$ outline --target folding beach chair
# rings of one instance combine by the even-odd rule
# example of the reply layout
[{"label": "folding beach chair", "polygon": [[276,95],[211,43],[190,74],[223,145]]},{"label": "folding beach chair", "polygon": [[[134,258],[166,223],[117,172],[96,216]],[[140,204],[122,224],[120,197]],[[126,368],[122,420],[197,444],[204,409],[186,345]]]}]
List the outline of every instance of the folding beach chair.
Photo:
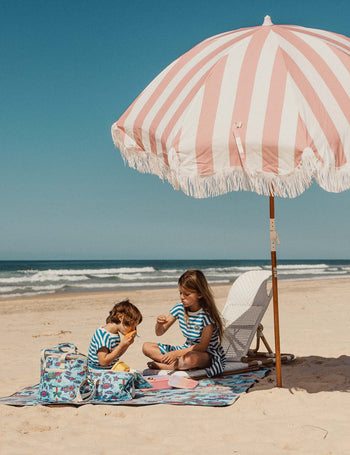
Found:
[{"label": "folding beach chair", "polygon": [[[272,365],[275,361],[275,356],[270,347],[263,334],[263,328],[261,321],[267,309],[272,297],[272,289],[268,291],[267,286],[268,282],[271,277],[271,271],[250,271],[243,274],[234,282],[229,292],[226,303],[222,312],[222,317],[224,325],[224,333],[222,343],[226,357],[226,366],[223,374],[229,374],[255,370],[267,365]],[[167,370],[159,370],[157,374],[178,374],[186,377],[197,378],[207,376],[204,369],[189,371],[181,371],[171,372]],[[293,354],[283,354],[281,357],[284,362],[294,359]],[[268,352],[259,352],[260,340],[265,346]],[[256,337],[256,345],[255,349],[249,349],[255,335]],[[154,374],[158,370],[152,370]]]},{"label": "folding beach chair", "polygon": [[[260,340],[262,340],[269,354],[273,353],[263,334],[263,329],[261,321],[266,311],[272,296],[272,288],[269,293],[266,286],[271,276],[271,271],[251,271],[243,274],[235,281],[231,288],[224,308],[222,312],[222,317],[224,325],[224,335],[222,343],[225,352],[227,363],[236,362],[240,362],[248,357],[256,357],[260,344]],[[256,334],[257,340],[257,344],[255,350],[249,350],[253,339]]]}]

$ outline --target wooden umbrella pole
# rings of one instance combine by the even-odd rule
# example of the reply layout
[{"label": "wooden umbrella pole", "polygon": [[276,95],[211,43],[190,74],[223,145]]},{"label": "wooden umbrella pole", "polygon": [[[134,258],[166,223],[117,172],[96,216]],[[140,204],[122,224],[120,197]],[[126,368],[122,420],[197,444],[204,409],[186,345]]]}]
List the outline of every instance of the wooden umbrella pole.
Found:
[{"label": "wooden umbrella pole", "polygon": [[275,348],[276,362],[276,369],[277,387],[282,387],[281,361],[280,342],[279,322],[278,299],[277,272],[276,247],[276,241],[278,238],[276,231],[275,219],[274,200],[274,196],[270,194],[270,232],[271,254],[272,278],[273,299],[274,321]]}]

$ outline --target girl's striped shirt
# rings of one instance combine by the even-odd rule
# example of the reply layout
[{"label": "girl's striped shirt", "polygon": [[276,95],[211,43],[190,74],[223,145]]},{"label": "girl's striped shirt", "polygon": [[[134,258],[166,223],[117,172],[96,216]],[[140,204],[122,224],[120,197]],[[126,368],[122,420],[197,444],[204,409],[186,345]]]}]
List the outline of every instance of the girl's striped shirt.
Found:
[{"label": "girl's striped shirt", "polygon": [[[196,312],[192,312],[188,311],[186,316],[184,307],[182,303],[179,303],[173,307],[170,312],[179,322],[180,328],[183,334],[186,339],[186,344],[190,345],[197,344],[200,342],[202,332],[203,328],[209,325],[214,324],[211,319],[201,308]],[[215,339],[219,337],[213,334],[209,347],[213,341],[215,345]]]},{"label": "girl's striped shirt", "polygon": [[222,346],[221,345],[218,331],[210,316],[202,309],[200,309],[196,312],[192,312],[188,311],[186,316],[183,304],[180,302],[171,309],[170,312],[179,322],[180,328],[185,338],[186,338],[185,345],[189,346],[200,343],[202,332],[205,327],[212,324],[214,327],[213,333],[206,351],[218,358],[213,362],[212,369],[212,373],[219,374],[221,368],[214,365],[218,362],[224,366],[225,362],[225,358]]},{"label": "girl's striped shirt", "polygon": [[205,369],[206,373],[210,377],[217,375],[223,372],[226,362],[225,354],[220,342],[219,334],[215,325],[209,316],[201,309],[196,312],[189,312],[185,313],[184,305],[180,302],[171,309],[170,312],[179,322],[180,328],[186,340],[184,345],[180,346],[174,346],[158,343],[159,348],[162,353],[182,349],[191,346],[200,342],[203,329],[207,326],[213,324],[214,328],[213,333],[208,346],[207,351],[211,356],[212,362],[211,366]]}]

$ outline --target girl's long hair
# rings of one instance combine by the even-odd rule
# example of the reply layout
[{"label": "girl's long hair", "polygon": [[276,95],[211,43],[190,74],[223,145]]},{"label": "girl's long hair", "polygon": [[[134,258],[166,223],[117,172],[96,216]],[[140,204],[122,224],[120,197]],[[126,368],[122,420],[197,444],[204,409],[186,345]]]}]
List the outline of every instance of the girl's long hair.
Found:
[{"label": "girl's long hair", "polygon": [[211,289],[202,271],[198,270],[188,270],[179,278],[178,283],[179,287],[193,292],[197,292],[201,297],[199,300],[201,307],[205,312],[212,320],[217,330],[219,335],[220,341],[222,341],[223,333],[223,325],[221,317],[216,305],[214,297]]}]

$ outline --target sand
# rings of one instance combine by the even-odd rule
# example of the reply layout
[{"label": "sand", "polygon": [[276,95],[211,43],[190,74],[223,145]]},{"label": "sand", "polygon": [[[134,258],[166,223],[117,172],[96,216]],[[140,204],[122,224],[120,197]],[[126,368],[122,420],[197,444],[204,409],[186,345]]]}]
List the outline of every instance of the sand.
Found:
[{"label": "sand", "polygon": [[[350,453],[350,359],[349,354],[350,298],[350,279],[334,280],[287,282],[279,282],[281,351],[296,354],[295,362],[282,366],[283,388],[276,388],[274,371],[237,400],[235,404],[222,408],[162,405],[138,407],[85,405],[78,408],[71,406],[49,407],[37,406],[19,408],[1,405],[0,454],[58,454],[67,453],[102,454],[130,452],[137,454],[234,454],[313,454],[322,455]],[[141,351],[142,342],[155,340],[154,329],[155,317],[166,312],[178,299],[177,289],[139,291],[71,294],[0,301],[1,326],[0,361],[0,396],[7,396],[24,387],[39,383],[40,349],[53,346],[60,342],[74,342],[82,352],[87,353],[90,337],[95,329],[102,324],[114,302],[128,296],[142,311],[145,319],[139,328],[139,336],[122,359],[132,367],[141,370],[146,367],[146,360]],[[270,307],[264,318],[265,335],[273,346],[273,317]],[[224,306],[229,287],[219,286],[213,289],[220,309]],[[173,327],[160,340],[176,343],[183,339],[177,327]]]}]

